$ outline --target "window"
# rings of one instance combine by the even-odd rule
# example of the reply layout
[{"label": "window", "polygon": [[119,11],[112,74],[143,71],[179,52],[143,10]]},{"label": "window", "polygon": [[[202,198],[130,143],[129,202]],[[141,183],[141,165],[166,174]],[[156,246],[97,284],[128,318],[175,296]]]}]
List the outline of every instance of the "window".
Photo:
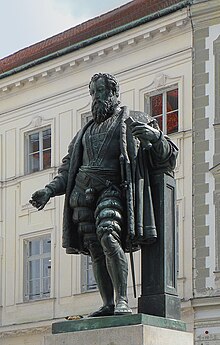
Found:
[{"label": "window", "polygon": [[45,128],[40,130],[39,130],[26,134],[26,148],[27,156],[26,167],[26,171],[27,173],[31,173],[51,167],[51,128]]},{"label": "window", "polygon": [[82,255],[82,290],[83,292],[90,291],[98,288],[95,280],[93,272],[92,265],[91,257],[86,255]]},{"label": "window", "polygon": [[172,87],[165,90],[161,91],[157,93],[152,93],[150,96],[146,94],[145,101],[145,111],[153,117],[157,119],[160,129],[166,134],[170,134],[178,132],[178,119],[179,115],[178,104],[178,87]]},{"label": "window", "polygon": [[51,265],[51,242],[49,234],[48,236],[43,236],[28,240],[25,240],[24,245],[24,270],[25,274],[24,281],[24,296],[25,300],[34,300],[39,299],[46,298],[50,296]]}]

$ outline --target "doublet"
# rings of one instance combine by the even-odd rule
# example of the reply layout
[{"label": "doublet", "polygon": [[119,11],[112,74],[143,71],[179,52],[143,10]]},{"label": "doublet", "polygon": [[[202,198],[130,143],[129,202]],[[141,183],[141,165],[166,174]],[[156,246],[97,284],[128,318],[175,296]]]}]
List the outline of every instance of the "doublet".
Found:
[{"label": "doublet", "polygon": [[120,144],[119,140],[120,134],[120,118],[117,113],[100,124],[97,124],[94,122],[87,128],[84,134],[82,139],[83,151],[83,165],[95,169],[95,168],[108,171],[109,170],[113,170],[117,171],[119,168]]}]

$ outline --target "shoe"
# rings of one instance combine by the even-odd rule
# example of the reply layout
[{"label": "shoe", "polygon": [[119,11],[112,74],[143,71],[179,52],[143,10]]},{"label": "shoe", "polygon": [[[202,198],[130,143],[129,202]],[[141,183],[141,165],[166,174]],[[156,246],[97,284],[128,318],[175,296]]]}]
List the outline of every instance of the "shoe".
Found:
[{"label": "shoe", "polygon": [[132,310],[129,307],[127,302],[123,300],[122,300],[117,303],[114,311],[114,315],[123,315],[132,314]]},{"label": "shoe", "polygon": [[114,315],[114,305],[107,305],[105,306],[104,306],[100,308],[96,311],[88,315],[88,317],[97,317],[106,316],[110,316]]}]

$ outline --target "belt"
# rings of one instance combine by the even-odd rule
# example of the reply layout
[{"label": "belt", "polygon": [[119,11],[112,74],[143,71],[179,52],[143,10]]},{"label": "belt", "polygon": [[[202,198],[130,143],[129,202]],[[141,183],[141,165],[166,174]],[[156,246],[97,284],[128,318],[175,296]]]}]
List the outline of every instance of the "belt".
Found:
[{"label": "belt", "polygon": [[108,175],[117,176],[118,171],[117,173],[115,170],[98,169],[94,168],[81,167],[79,170],[81,172],[85,174],[89,177],[99,182],[103,185],[107,187],[111,186],[114,183],[108,179],[101,176],[100,177],[100,172],[102,175],[106,175],[109,179],[110,176]]}]

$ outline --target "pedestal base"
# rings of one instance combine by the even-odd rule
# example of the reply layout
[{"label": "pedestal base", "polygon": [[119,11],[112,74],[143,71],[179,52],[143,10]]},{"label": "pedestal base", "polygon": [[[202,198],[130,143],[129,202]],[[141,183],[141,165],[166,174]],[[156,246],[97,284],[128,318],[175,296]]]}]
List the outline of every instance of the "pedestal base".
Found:
[{"label": "pedestal base", "polygon": [[138,300],[138,311],[141,313],[160,316],[161,317],[169,318],[173,319],[180,320],[180,301],[179,297],[171,295],[165,294],[156,294],[158,295],[141,296]]},{"label": "pedestal base", "polygon": [[193,345],[193,334],[185,332],[185,325],[183,322],[169,319],[152,316],[141,314],[134,314],[136,315],[124,316],[117,316],[97,318],[84,319],[77,321],[67,321],[55,323],[52,326],[52,330],[53,334],[44,338],[44,345],[77,345],[81,344],[98,345],[166,345],[174,344],[183,345]]}]

